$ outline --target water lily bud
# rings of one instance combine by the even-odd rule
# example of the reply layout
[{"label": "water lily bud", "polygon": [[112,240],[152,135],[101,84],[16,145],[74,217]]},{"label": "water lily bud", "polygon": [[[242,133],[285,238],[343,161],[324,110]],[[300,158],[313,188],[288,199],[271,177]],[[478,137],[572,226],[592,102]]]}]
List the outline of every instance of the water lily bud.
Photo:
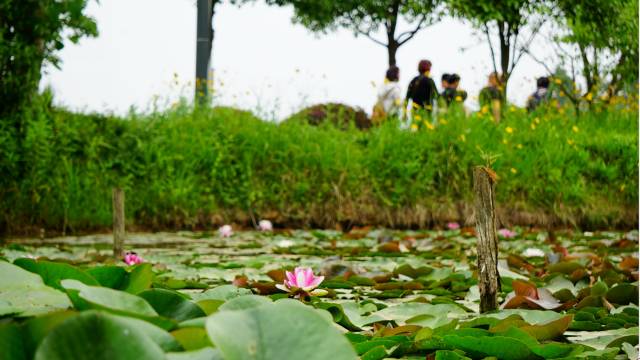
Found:
[{"label": "water lily bud", "polygon": [[231,237],[233,234],[233,230],[231,226],[232,225],[223,225],[223,226],[219,228],[219,233],[221,237]]},{"label": "water lily bud", "polygon": [[134,252],[128,252],[123,256],[123,261],[128,265],[132,265],[139,264],[143,262],[143,259]]},{"label": "water lily bud", "polygon": [[267,220],[260,220],[259,225],[259,229],[262,231],[272,231],[273,229],[273,227],[271,221]]}]

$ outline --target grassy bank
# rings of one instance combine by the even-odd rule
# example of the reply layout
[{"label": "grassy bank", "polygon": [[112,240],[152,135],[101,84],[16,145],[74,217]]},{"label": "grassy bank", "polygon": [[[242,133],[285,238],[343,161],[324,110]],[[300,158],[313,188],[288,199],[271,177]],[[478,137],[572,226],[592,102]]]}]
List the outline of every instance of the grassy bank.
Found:
[{"label": "grassy bank", "polygon": [[483,154],[498,155],[493,166],[499,176],[497,192],[502,222],[509,224],[534,224],[552,226],[576,225],[587,228],[636,226],[638,211],[638,113],[618,110],[588,113],[578,119],[558,112],[530,116],[518,109],[508,110],[502,123],[496,126],[482,113],[468,118],[449,116],[436,127],[413,133],[390,124],[364,132],[353,129],[344,131],[328,126],[313,127],[293,120],[280,125],[261,121],[248,113],[227,109],[196,111],[184,106],[167,112],[122,118],[71,113],[44,107],[24,114],[25,131],[22,140],[6,128],[0,132],[1,172],[0,209],[5,232],[16,234],[39,227],[67,233],[108,227],[111,222],[111,186],[122,186],[126,189],[128,222],[149,229],[208,227],[225,222],[249,225],[251,217],[272,219],[277,225],[331,227],[341,224],[370,224],[395,227],[430,227],[450,220],[465,221],[471,214],[471,167],[484,164]]}]

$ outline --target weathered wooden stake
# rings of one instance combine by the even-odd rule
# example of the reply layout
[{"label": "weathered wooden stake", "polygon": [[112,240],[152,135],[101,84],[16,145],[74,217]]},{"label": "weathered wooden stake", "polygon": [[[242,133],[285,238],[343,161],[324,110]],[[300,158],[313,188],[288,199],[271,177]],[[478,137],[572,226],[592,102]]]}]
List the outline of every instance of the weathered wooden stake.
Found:
[{"label": "weathered wooden stake", "polygon": [[113,254],[116,259],[121,258],[123,254],[123,250],[125,235],[125,195],[123,189],[119,188],[113,188],[112,191],[113,217]]},{"label": "weathered wooden stake", "polygon": [[497,298],[497,294],[500,288],[500,280],[497,267],[498,263],[498,245],[496,231],[495,198],[494,188],[495,180],[495,173],[491,170],[485,167],[475,167],[473,171],[475,199],[475,211],[476,229],[478,241],[477,246],[479,276],[480,306],[480,312],[482,313],[497,309],[498,305]]}]

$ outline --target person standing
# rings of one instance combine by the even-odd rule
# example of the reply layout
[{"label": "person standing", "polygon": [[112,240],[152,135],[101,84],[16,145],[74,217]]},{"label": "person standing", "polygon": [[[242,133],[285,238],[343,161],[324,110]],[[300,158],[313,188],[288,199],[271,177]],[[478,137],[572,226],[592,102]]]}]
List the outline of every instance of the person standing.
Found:
[{"label": "person standing", "polygon": [[501,82],[499,76],[496,72],[492,72],[489,76],[488,81],[488,85],[481,90],[479,94],[479,102],[482,113],[490,110],[493,117],[496,122],[500,122],[501,113],[505,98],[503,91],[500,85]]},{"label": "person standing", "polygon": [[429,60],[421,60],[418,65],[418,69],[419,75],[413,78],[409,84],[405,100],[407,104],[411,104],[412,110],[421,110],[426,112],[429,116],[433,110],[434,101],[439,95],[434,82],[432,78],[429,76],[432,64]]},{"label": "person standing", "polygon": [[550,98],[548,90],[549,86],[549,81],[548,77],[541,77],[537,79],[537,88],[535,92],[528,98],[527,103],[527,111],[532,112],[541,105],[548,102],[549,98]]},{"label": "person standing", "polygon": [[401,90],[398,82],[399,80],[399,68],[396,66],[391,66],[386,72],[384,83],[380,87],[378,91],[376,104],[374,105],[372,113],[372,123],[377,125],[386,119],[392,117],[399,118],[402,114],[402,101]]}]

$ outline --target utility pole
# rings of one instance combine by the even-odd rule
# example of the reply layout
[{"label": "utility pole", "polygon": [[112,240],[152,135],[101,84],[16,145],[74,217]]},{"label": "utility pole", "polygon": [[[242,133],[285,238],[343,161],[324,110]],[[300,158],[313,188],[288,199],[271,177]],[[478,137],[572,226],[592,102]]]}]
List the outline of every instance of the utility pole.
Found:
[{"label": "utility pole", "polygon": [[197,0],[197,34],[196,57],[196,70],[195,95],[196,105],[202,105],[207,104],[209,98],[208,89],[210,79],[209,76],[210,61],[212,48],[213,34],[212,24],[213,10],[213,2],[218,0]]}]

